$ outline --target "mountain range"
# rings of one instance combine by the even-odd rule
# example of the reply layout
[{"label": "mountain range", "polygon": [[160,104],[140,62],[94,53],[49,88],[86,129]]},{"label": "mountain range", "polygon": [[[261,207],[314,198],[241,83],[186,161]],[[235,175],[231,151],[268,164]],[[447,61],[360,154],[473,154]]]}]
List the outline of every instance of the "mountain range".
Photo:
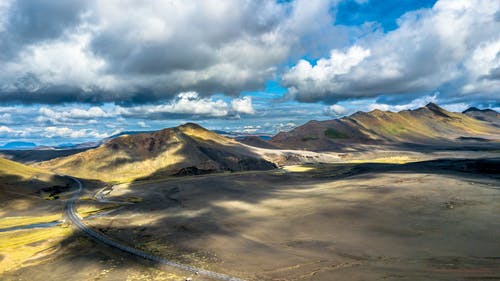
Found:
[{"label": "mountain range", "polygon": [[439,147],[471,145],[489,145],[498,147],[500,140],[500,129],[497,125],[499,115],[494,111],[486,111],[472,108],[461,113],[450,112],[431,103],[418,109],[395,112],[375,110],[368,112],[360,112],[338,119],[322,121],[311,121],[288,132],[281,132],[268,141],[255,136],[239,138],[232,138],[220,135],[193,123],[151,132],[133,132],[105,140],[97,147],[84,150],[77,150],[73,153],[33,164],[38,168],[83,178],[122,182],[140,179],[179,175],[187,175],[226,171],[263,170],[272,169],[279,165],[294,163],[330,161],[338,156],[331,154],[320,154],[308,151],[327,151],[340,152],[362,146],[373,145],[399,146],[404,145],[434,146]]},{"label": "mountain range", "polygon": [[493,121],[486,120],[485,114],[498,122],[498,114],[494,118],[490,112],[471,110],[461,113],[450,112],[433,103],[429,103],[425,106],[414,110],[405,110],[398,112],[375,110],[368,112],[357,112],[349,116],[337,119],[324,121],[311,121],[288,132],[282,132],[273,137],[268,143],[278,148],[303,149],[315,151],[326,150],[336,150],[357,145],[399,145],[404,144],[427,145],[451,145],[468,140],[484,141],[500,141],[500,131]]},{"label": "mountain range", "polygon": [[475,107],[472,107],[468,109],[462,112],[462,113],[479,120],[483,121],[490,122],[496,126],[500,127],[500,114],[494,110],[490,109],[479,109]]}]

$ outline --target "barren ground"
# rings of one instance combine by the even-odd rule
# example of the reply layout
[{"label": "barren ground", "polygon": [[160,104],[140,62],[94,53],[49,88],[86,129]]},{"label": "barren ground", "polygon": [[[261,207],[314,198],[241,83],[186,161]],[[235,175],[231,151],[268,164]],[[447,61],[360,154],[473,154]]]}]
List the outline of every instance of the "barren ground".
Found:
[{"label": "barren ground", "polygon": [[[135,202],[107,215],[87,221],[89,225],[126,244],[133,245],[164,257],[250,280],[500,280],[500,195],[499,164],[498,153],[461,153],[429,155],[370,155],[371,161],[356,156],[349,160],[356,163],[328,164],[312,164],[308,166],[297,166],[275,171],[209,175],[116,185],[105,198],[112,200],[139,198]],[[67,280],[68,276],[73,280],[132,280],[136,278],[150,280],[183,280],[183,273],[156,267],[91,241],[79,234],[73,234],[61,242],[62,247],[45,261],[6,273],[2,278],[8,280]],[[418,162],[430,158],[448,158],[453,156],[470,158],[479,157],[483,160],[446,160]],[[80,207],[85,208],[95,203],[85,201]],[[193,280],[204,280],[195,275]]]}]

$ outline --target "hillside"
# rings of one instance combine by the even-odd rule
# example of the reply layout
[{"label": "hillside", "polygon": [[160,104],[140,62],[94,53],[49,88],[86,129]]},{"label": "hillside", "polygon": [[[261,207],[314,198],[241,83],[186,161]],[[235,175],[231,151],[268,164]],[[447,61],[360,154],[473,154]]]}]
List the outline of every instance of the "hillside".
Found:
[{"label": "hillside", "polygon": [[41,167],[53,169],[58,172],[84,178],[98,179],[106,181],[120,181],[133,180],[146,177],[151,178],[169,175],[177,175],[194,174],[223,171],[261,170],[274,168],[274,164],[263,159],[246,147],[231,139],[219,135],[193,123],[189,123],[178,127],[165,129],[155,132],[121,136],[105,143],[97,148],[73,155],[55,159],[37,164]]},{"label": "hillside", "polygon": [[50,160],[55,158],[67,156],[72,155],[86,150],[90,148],[84,149],[63,149],[59,150],[51,149],[36,150],[38,149],[30,150],[0,150],[0,157],[6,158],[13,161],[22,163],[27,164],[44,161]]},{"label": "hillside", "polygon": [[489,122],[478,120],[465,114],[449,112],[433,103],[430,103],[424,107],[414,110],[407,110],[396,112],[375,110],[370,112],[358,112],[350,116],[334,120],[320,121],[311,121],[288,132],[282,132],[271,139],[270,143],[275,146],[283,148],[317,150],[332,150],[350,147],[354,145],[375,144],[389,145],[394,144],[409,144],[432,145],[454,144],[467,140],[479,140],[484,142],[500,140],[500,129]]},{"label": "hillside", "polygon": [[4,158],[0,158],[0,176],[4,177],[9,177],[18,178],[24,180],[30,179],[39,175],[48,174],[48,173],[36,168],[18,163]]},{"label": "hillside", "polygon": [[490,122],[499,127],[500,127],[500,114],[494,110],[490,109],[479,109],[475,107],[472,107],[462,112],[464,114],[476,119],[488,122]]},{"label": "hillside", "polygon": [[55,195],[67,187],[69,182],[66,178],[58,176],[50,172],[44,170],[29,166],[6,159],[0,157],[0,193],[1,197],[0,204],[12,196],[6,193],[12,193],[20,195],[27,195],[31,196],[37,194],[41,194],[45,192],[49,195]]}]

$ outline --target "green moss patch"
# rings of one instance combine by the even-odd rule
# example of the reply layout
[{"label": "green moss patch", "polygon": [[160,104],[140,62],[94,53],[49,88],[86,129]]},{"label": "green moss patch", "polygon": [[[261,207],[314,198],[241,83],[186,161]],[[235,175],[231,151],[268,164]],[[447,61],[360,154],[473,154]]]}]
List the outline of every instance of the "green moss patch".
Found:
[{"label": "green moss patch", "polygon": [[342,139],[349,138],[349,136],[343,133],[331,128],[329,128],[325,130],[324,133],[326,137],[331,138],[337,139],[342,138]]}]

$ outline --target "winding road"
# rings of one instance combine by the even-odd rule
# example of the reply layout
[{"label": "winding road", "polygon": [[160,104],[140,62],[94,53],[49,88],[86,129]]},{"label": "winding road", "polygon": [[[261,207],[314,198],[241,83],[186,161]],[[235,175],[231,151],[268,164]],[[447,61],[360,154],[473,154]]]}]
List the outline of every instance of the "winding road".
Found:
[{"label": "winding road", "polygon": [[94,230],[85,225],[77,214],[75,207],[75,203],[81,195],[83,188],[82,182],[78,179],[73,177],[67,176],[78,184],[78,189],[67,202],[65,211],[68,218],[79,229],[94,239],[102,243],[120,250],[127,253],[161,264],[167,265],[177,269],[184,270],[196,274],[220,280],[231,281],[245,281],[242,279],[226,275],[187,265],[182,264],[156,256],[147,253],[138,249],[127,246],[119,243],[106,236],[101,233]]}]

